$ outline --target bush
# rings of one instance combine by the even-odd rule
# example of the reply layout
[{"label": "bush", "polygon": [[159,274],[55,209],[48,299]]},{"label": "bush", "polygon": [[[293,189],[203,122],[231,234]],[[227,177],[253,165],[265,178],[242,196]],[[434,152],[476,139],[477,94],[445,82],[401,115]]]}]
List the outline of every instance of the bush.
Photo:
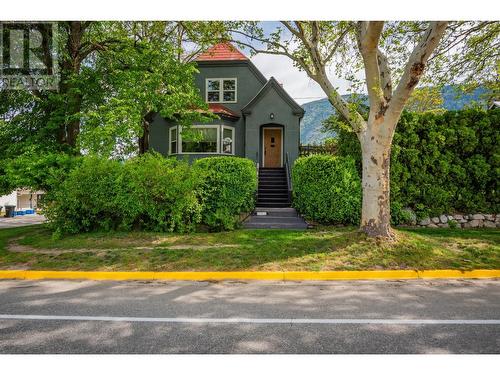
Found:
[{"label": "bush", "polygon": [[203,179],[201,194],[203,201],[202,222],[207,225],[213,230],[227,230],[234,229],[238,222],[238,215],[243,212],[251,211],[254,207],[255,203],[255,194],[257,187],[257,177],[254,163],[248,159],[236,157],[211,157],[199,159],[194,163],[194,169]]},{"label": "bush", "polygon": [[71,233],[86,232],[94,230],[109,230],[115,228],[120,224],[122,217],[117,205],[116,198],[124,188],[116,182],[120,181],[123,169],[121,164],[117,161],[87,157],[82,160],[80,165],[70,171],[67,177],[59,186],[55,186],[47,195],[44,200],[44,213],[47,217],[51,226],[59,233]]},{"label": "bush", "polygon": [[[416,213],[418,218],[456,212],[468,213],[477,212],[500,212],[500,202],[498,182],[500,180],[500,154],[498,146],[500,142],[500,109],[485,110],[477,109],[468,109],[459,111],[449,111],[441,113],[403,113],[395,132],[391,156],[391,202],[394,222],[400,222],[401,207],[410,208]],[[338,135],[338,154],[342,156],[350,156],[354,158],[359,172],[361,171],[361,161],[359,141],[354,133],[347,131],[345,127],[339,126],[335,129]]]},{"label": "bush", "polygon": [[161,155],[152,153],[131,159],[124,163],[117,161],[92,157],[84,157],[80,165],[70,172],[67,178],[46,197],[45,213],[50,221],[50,225],[59,233],[74,233],[101,230],[107,231],[117,229],[144,229],[158,231],[176,231],[180,232],[191,231],[201,220],[201,206],[197,198],[197,191],[200,181],[186,162],[163,158]]},{"label": "bush", "polygon": [[186,232],[193,231],[201,220],[201,204],[199,203],[197,190],[200,185],[201,179],[194,172],[187,162],[177,160],[172,158],[168,159],[156,153],[149,153],[139,157],[131,159],[125,163],[121,181],[119,185],[124,187],[125,191],[117,198],[119,209],[123,216],[122,226],[124,230],[132,227],[154,231],[179,232]]},{"label": "bush", "polygon": [[355,224],[359,223],[361,207],[361,183],[353,159],[349,157],[339,157],[327,155],[312,155],[297,159],[292,169],[293,197],[294,207],[308,218],[321,223],[330,224]]}]

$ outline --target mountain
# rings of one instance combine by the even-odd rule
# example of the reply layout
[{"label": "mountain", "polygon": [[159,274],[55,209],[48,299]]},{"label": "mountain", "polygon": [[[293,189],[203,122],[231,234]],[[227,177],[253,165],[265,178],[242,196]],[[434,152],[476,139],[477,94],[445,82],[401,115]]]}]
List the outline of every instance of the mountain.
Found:
[{"label": "mountain", "polygon": [[[301,123],[300,139],[302,144],[319,144],[323,143],[325,139],[335,136],[334,132],[322,133],[322,122],[334,113],[333,108],[326,98],[302,104],[302,108],[306,111]],[[487,93],[487,89],[483,87],[479,87],[471,93],[463,93],[457,94],[453,86],[444,86],[441,92],[443,99],[443,108],[447,110],[459,110],[475,102],[485,105],[486,104],[482,97]],[[343,98],[348,100],[350,95],[342,95]]]}]

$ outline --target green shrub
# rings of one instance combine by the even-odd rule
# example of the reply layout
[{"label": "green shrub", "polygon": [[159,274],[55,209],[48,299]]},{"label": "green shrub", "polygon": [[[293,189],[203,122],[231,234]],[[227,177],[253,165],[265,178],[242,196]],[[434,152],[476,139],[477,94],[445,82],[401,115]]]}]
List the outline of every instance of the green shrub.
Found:
[{"label": "green shrub", "polygon": [[124,164],[124,170],[122,174],[122,181],[118,184],[126,189],[117,199],[119,209],[123,217],[122,226],[124,230],[132,227],[154,231],[179,232],[192,232],[201,220],[201,205],[198,200],[197,191],[201,181],[200,177],[196,175],[188,163],[171,158],[167,159],[157,153],[147,153],[147,154],[131,159]]},{"label": "green shrub", "polygon": [[121,222],[121,214],[118,209],[116,198],[124,188],[120,184],[123,167],[118,161],[89,157],[85,157],[77,167],[70,171],[67,177],[59,186],[55,186],[45,198],[44,212],[48,219],[51,226],[59,233],[71,233],[86,232],[96,230],[109,230],[118,227]]},{"label": "green shrub", "polygon": [[124,163],[117,161],[85,156],[79,166],[72,170],[64,181],[47,196],[45,212],[52,227],[59,233],[74,233],[98,230],[107,231],[117,229],[144,229],[158,231],[176,231],[180,232],[191,231],[201,220],[201,207],[197,195],[200,179],[194,175],[191,167],[185,162],[165,158],[158,154],[153,153],[130,159]]},{"label": "green shrub", "polygon": [[361,202],[361,183],[353,159],[349,157],[338,157],[326,155],[313,155],[297,159],[292,169],[293,197],[294,207],[308,218],[321,223],[330,224],[357,224],[360,218]]},{"label": "green shrub", "polygon": [[[500,109],[484,110],[475,108],[458,111],[449,111],[441,113],[403,113],[395,132],[391,155],[391,203],[394,223],[402,218],[397,217],[403,207],[414,210],[418,218],[456,212],[500,212],[499,182],[500,178]],[[338,155],[349,156],[355,158],[359,174],[361,170],[361,162],[359,141],[354,133],[339,125],[335,130],[338,135]]]},{"label": "green shrub", "polygon": [[200,191],[203,201],[202,222],[207,225],[213,230],[227,230],[234,229],[238,222],[238,215],[243,212],[251,211],[254,207],[255,203],[255,194],[257,187],[257,177],[254,163],[248,159],[236,157],[210,157],[197,160],[194,164],[194,169],[203,179],[202,187]]}]

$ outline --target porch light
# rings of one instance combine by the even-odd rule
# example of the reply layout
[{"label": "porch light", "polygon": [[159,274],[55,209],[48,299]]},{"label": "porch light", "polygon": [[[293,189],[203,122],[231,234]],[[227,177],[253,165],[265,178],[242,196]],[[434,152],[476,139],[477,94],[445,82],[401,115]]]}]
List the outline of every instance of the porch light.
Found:
[{"label": "porch light", "polygon": [[270,114],[269,116],[272,121],[274,118],[274,113],[270,113]]}]

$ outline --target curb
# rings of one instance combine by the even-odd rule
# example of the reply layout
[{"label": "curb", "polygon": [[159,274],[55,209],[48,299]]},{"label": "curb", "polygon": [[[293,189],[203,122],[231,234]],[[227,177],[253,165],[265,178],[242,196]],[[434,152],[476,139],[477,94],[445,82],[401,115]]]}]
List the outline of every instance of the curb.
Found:
[{"label": "curb", "polygon": [[118,281],[129,280],[175,280],[194,281],[217,280],[266,280],[293,281],[320,280],[324,281],[333,280],[390,280],[413,279],[459,279],[482,278],[500,278],[500,269],[493,270],[474,270],[470,271],[450,270],[426,270],[422,271],[412,270],[352,271],[306,271],[246,272],[128,272],[98,271],[41,271],[19,270],[0,270],[0,279],[18,279],[29,280],[54,279],[114,280]]}]

